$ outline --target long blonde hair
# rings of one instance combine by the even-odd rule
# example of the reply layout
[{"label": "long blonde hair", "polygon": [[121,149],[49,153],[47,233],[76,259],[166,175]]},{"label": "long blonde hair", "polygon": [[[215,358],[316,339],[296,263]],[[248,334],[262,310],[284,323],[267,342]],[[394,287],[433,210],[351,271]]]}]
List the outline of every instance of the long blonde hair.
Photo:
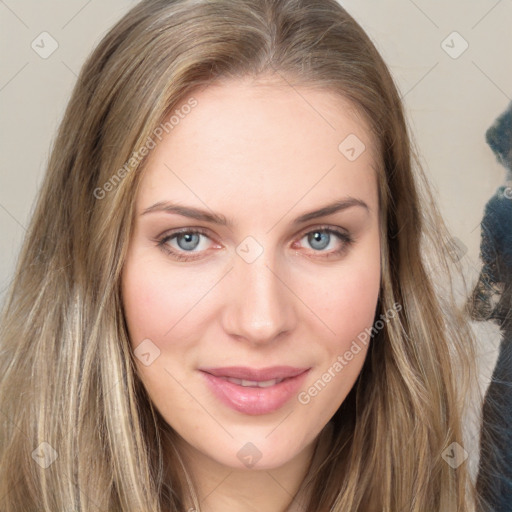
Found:
[{"label": "long blonde hair", "polygon": [[430,273],[450,275],[449,236],[430,196],[428,183],[413,149],[399,94],[385,63],[362,27],[334,0],[146,0],[134,6],[105,36],[83,66],[53,146],[46,175],[21,252],[1,322],[0,383],[1,408],[0,498],[2,511],[182,511],[190,492],[198,509],[200,504],[174,445],[174,433],[153,406],[137,376],[122,309],[120,277],[133,225],[134,199],[146,160],[135,156],[178,105],[191,98],[194,91],[219,79],[268,75],[285,80],[292,86],[310,86],[335,92],[351,101],[366,119],[379,145],[381,164],[378,175],[382,249],[382,279],[377,318],[398,303],[403,307],[398,319],[389,322],[373,337],[363,369],[352,391],[333,418],[334,432],[329,455],[310,471],[305,483],[311,496],[307,511],[463,512],[470,510],[474,492],[465,462],[454,470],[441,456],[453,441],[464,446],[462,423],[465,392],[473,373],[472,335],[466,320],[457,308],[449,287],[441,293],[434,287]]}]

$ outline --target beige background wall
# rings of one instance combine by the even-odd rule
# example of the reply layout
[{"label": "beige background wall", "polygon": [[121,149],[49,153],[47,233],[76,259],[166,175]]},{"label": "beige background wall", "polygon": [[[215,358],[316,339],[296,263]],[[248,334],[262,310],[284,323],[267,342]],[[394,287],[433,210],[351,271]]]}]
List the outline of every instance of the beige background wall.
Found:
[{"label": "beige background wall", "polygon": [[[483,138],[485,131],[512,99],[512,0],[343,0],[342,4],[368,32],[390,67],[402,94],[423,164],[438,194],[439,205],[453,233],[468,249],[464,262],[469,280],[473,279],[479,267],[480,222],[485,204],[506,175]],[[12,277],[14,262],[28,223],[32,206],[42,179],[49,148],[77,75],[86,56],[116,20],[136,2],[125,0],[32,0],[0,0],[0,67],[1,151],[0,190],[0,302]],[[496,356],[496,331],[482,335],[482,376],[488,377]]]}]

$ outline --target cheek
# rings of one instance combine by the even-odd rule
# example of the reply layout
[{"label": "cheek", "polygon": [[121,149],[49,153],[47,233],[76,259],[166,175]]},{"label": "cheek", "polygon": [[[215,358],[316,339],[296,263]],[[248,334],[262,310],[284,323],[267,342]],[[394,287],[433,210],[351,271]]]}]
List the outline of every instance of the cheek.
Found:
[{"label": "cheek", "polygon": [[335,326],[334,330],[341,333],[349,330],[352,336],[357,334],[353,330],[360,330],[372,324],[374,320],[375,312],[377,304],[380,285],[380,268],[376,267],[367,267],[365,268],[355,269],[344,276],[343,281],[339,286],[340,290],[332,314],[333,321]]},{"label": "cheek", "polygon": [[[340,267],[339,271],[321,276],[311,277],[303,288],[302,296],[311,309],[324,324],[325,339],[331,339],[330,346],[340,350],[362,331],[373,324],[377,305],[380,287],[380,262],[377,257],[367,258],[356,257],[351,261]],[[312,294],[311,290],[316,290]]]},{"label": "cheek", "polygon": [[322,288],[325,293],[316,295],[315,302],[319,312],[319,316],[330,329],[322,329],[327,334],[317,337],[319,364],[306,385],[297,398],[299,403],[315,413],[320,423],[328,421],[346,398],[360,373],[371,341],[371,329],[374,322],[380,286],[380,265],[378,261],[367,260],[366,264],[349,265],[337,274],[337,278]]},{"label": "cheek", "polygon": [[[335,387],[340,386],[347,392],[357,377],[362,366],[365,358],[370,338],[366,333],[373,325],[378,298],[378,282],[366,274],[364,279],[357,279],[358,275],[352,274],[353,281],[344,280],[344,289],[333,302],[331,314],[327,317],[331,328],[335,335],[329,337],[325,346],[326,358],[322,371],[330,370],[339,375],[343,374],[343,378],[338,378]],[[342,364],[336,368],[332,367],[336,362]]]},{"label": "cheek", "polygon": [[379,245],[377,237],[358,251],[353,253],[330,279],[316,281],[322,284],[314,300],[319,316],[330,329],[322,329],[326,334],[318,338],[320,345],[321,360],[315,373],[299,398],[299,403],[311,407],[321,415],[324,421],[328,420],[341,404],[353,386],[362,368],[372,338],[370,334],[374,323],[380,288],[381,274]]},{"label": "cheek", "polygon": [[155,263],[134,262],[128,261],[123,272],[122,290],[124,311],[131,339],[134,347],[144,339],[163,340],[168,332],[172,329],[187,312],[187,305],[195,303],[199,283],[194,283],[189,274],[186,282],[180,282],[180,273],[170,276],[157,267]]},{"label": "cheek", "polygon": [[[183,380],[186,367],[185,357],[190,347],[186,337],[173,337],[173,326],[178,323],[186,312],[187,297],[190,289],[196,288],[190,285],[186,287],[176,279],[170,280],[155,263],[141,258],[132,258],[127,261],[123,270],[122,287],[123,307],[138,374],[154,405],[166,418],[170,416],[169,404],[172,404],[172,413],[177,417],[188,417],[187,410],[194,405],[178,383]],[[144,354],[150,354],[145,361]],[[176,293],[181,287],[182,293]],[[172,340],[172,349],[170,344],[168,340]],[[169,281],[174,286],[168,286]]]}]

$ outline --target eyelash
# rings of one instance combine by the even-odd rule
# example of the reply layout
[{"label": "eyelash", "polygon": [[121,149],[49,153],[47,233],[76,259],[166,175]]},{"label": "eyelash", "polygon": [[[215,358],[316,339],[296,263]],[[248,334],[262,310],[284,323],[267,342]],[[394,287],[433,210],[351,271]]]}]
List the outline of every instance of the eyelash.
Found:
[{"label": "eyelash", "polygon": [[[201,228],[185,228],[180,230],[165,234],[159,238],[155,239],[157,247],[178,261],[192,261],[198,258],[198,256],[188,257],[190,256],[183,256],[183,254],[169,247],[168,242],[180,235],[187,234],[198,234],[209,238],[207,231]],[[336,235],[343,243],[342,247],[333,251],[324,253],[326,254],[319,257],[324,258],[328,258],[342,254],[347,250],[354,241],[351,235],[343,230],[327,226],[321,226],[302,233],[298,239],[299,241],[309,234],[318,232]],[[324,251],[313,251],[316,252],[321,253]]]}]

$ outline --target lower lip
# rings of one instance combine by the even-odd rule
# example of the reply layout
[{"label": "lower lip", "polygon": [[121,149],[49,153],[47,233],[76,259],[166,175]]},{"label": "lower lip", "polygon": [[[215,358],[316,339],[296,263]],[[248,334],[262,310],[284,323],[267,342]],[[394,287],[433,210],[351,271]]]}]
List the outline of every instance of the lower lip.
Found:
[{"label": "lower lip", "polygon": [[295,395],[297,394],[309,371],[308,369],[302,373],[294,377],[288,378],[277,384],[266,388],[250,387],[246,387],[232,383],[222,378],[201,371],[205,378],[209,388],[218,399],[226,405],[239,412],[250,415],[261,415],[271,413],[279,409]]}]

